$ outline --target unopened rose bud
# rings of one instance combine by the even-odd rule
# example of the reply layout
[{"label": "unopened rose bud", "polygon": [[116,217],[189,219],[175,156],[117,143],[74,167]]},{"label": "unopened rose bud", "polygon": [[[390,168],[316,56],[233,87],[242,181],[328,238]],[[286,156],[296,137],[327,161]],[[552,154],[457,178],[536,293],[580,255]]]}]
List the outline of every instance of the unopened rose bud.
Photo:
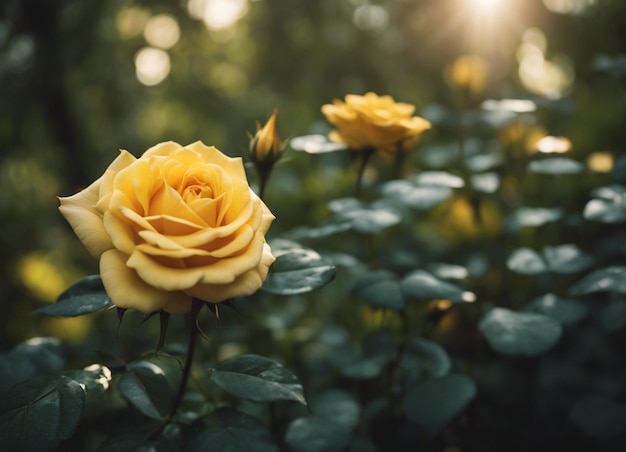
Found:
[{"label": "unopened rose bud", "polygon": [[257,166],[264,167],[271,167],[280,157],[285,148],[278,135],[276,124],[277,110],[275,109],[272,115],[268,120],[266,124],[262,127],[258,123],[256,135],[251,139],[250,146],[250,157]]}]

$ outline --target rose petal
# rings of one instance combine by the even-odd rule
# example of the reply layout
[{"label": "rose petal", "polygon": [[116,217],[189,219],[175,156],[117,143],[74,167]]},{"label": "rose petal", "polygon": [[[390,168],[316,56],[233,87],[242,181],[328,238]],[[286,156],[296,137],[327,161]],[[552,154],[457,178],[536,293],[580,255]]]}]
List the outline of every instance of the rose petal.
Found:
[{"label": "rose petal", "polygon": [[138,277],[137,273],[127,266],[125,262],[125,255],[117,250],[108,250],[102,254],[100,261],[100,273],[106,292],[117,307],[127,309],[135,309],[145,313],[150,313],[166,308],[169,313],[186,313],[191,309],[191,297],[183,292],[177,291],[170,292],[161,290],[147,284]]},{"label": "rose petal", "polygon": [[101,179],[98,179],[88,187],[74,195],[67,197],[59,197],[60,204],[59,209],[71,226],[80,240],[91,254],[97,258],[106,250],[113,248],[113,244],[104,227],[101,213],[96,210],[95,206],[97,202]]},{"label": "rose petal", "polygon": [[167,156],[171,154],[174,150],[182,148],[181,144],[171,141],[166,141],[168,142],[163,142],[156,145],[150,148],[143,153],[142,158],[145,158],[155,156]]},{"label": "rose petal", "polygon": [[267,276],[270,267],[275,260],[271,252],[269,245],[265,244],[261,261],[259,265],[253,269],[236,278],[232,284],[223,285],[219,284],[199,284],[184,292],[189,295],[211,303],[218,303],[231,298],[250,295],[256,292],[260,288]]},{"label": "rose petal", "polygon": [[171,291],[178,290],[187,290],[199,283],[214,284],[230,284],[239,276],[257,266],[261,260],[264,247],[264,238],[262,234],[256,234],[245,252],[239,255],[220,259],[207,265],[191,265],[185,268],[177,268],[168,261],[169,266],[164,265],[137,249],[133,252],[127,262],[128,266],[135,269],[139,275],[146,283],[163,290]]}]

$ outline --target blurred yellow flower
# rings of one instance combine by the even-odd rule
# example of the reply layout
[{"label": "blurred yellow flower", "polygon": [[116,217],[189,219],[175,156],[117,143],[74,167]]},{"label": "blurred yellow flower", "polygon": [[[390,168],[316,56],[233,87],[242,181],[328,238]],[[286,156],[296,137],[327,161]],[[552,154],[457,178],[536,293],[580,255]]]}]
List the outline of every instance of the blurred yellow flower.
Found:
[{"label": "blurred yellow flower", "polygon": [[484,90],[487,82],[488,68],[487,62],[483,57],[476,55],[464,55],[457,58],[451,65],[446,68],[446,75],[449,83],[465,91],[475,94]]},{"label": "blurred yellow flower", "polygon": [[345,96],[345,101],[335,99],[332,104],[326,104],[322,106],[321,111],[335,128],[329,135],[329,139],[334,142],[345,143],[350,149],[358,151],[371,149],[392,154],[407,151],[414,146],[425,131],[431,128],[430,122],[418,116],[413,116],[415,106],[405,103],[397,102],[390,96],[380,96],[369,91],[364,96],[350,94]]}]

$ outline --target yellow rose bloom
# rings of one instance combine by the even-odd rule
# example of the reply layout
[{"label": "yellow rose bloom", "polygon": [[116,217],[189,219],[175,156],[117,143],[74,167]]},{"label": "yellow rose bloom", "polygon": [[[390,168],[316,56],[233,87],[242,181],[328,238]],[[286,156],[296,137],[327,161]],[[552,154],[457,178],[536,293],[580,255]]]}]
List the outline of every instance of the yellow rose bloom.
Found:
[{"label": "yellow rose bloom", "polygon": [[185,147],[173,142],[163,142],[149,149],[138,159],[123,149],[99,179],[75,195],[60,198],[60,210],[91,254],[99,259],[101,276],[106,292],[117,307],[134,309],[147,313],[162,310],[171,313],[190,312],[192,297],[216,304],[234,297],[252,294],[259,289],[275,259],[264,237],[274,217],[266,206],[249,187],[241,159],[228,157],[215,148],[198,141]]},{"label": "yellow rose bloom", "polygon": [[485,89],[487,81],[487,72],[488,65],[484,58],[477,55],[464,55],[457,58],[447,69],[447,76],[449,81],[455,86],[472,93],[479,93]]},{"label": "yellow rose bloom", "polygon": [[345,102],[336,98],[332,104],[326,104],[320,109],[327,119],[335,128],[329,135],[331,142],[344,143],[352,150],[359,150],[374,149],[387,153],[405,152],[415,145],[424,131],[430,129],[431,125],[429,121],[414,115],[415,107],[409,104],[397,102],[390,96],[379,96],[369,91],[363,96],[350,94],[345,97]]}]

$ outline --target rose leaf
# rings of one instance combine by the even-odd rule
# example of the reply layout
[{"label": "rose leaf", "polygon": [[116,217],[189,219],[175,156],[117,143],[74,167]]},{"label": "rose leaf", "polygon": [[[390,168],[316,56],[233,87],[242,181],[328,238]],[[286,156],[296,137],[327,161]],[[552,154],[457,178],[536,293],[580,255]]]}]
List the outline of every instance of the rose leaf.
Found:
[{"label": "rose leaf", "polygon": [[574,174],[581,174],[584,170],[584,165],[577,161],[569,158],[561,157],[554,157],[552,158],[548,158],[537,160],[530,162],[528,168],[530,172],[536,173],[553,175]]},{"label": "rose leaf", "polygon": [[522,274],[527,274],[527,275],[543,273],[547,270],[547,266],[539,254],[530,248],[519,248],[513,252],[507,261],[507,267],[512,271]]},{"label": "rose leaf", "polygon": [[554,319],[542,314],[531,312],[516,312],[503,308],[493,308],[482,318],[479,324],[479,329],[491,347],[496,351],[505,355],[524,356],[536,356],[548,350],[559,340],[562,330],[561,325]]},{"label": "rose leaf", "polygon": [[400,284],[401,289],[405,295],[420,300],[447,299],[454,302],[470,301],[468,300],[469,293],[454,284],[442,280],[423,270],[415,270],[404,277]]},{"label": "rose leaf", "polygon": [[345,450],[349,443],[351,436],[351,429],[331,419],[321,418],[314,417],[302,418],[296,419],[289,424],[285,437],[285,441],[292,452],[339,452]]},{"label": "rose leaf", "polygon": [[62,440],[72,437],[82,416],[84,405],[84,392],[79,383],[66,376],[39,376],[15,386],[11,391],[4,395],[0,412],[0,450],[24,450],[51,451],[56,450]]},{"label": "rose leaf", "polygon": [[395,278],[392,273],[383,271],[376,271],[368,274],[357,281],[352,291],[357,298],[375,307],[382,308],[387,308],[395,310],[401,310],[405,305],[405,300],[399,282]]},{"label": "rose leaf", "polygon": [[10,351],[0,355],[0,395],[13,386],[37,376],[58,373],[65,367],[65,359],[63,355],[60,341],[54,338],[36,337],[28,340],[17,345]]},{"label": "rose leaf", "polygon": [[216,368],[211,370],[211,380],[223,390],[232,395],[243,399],[258,402],[273,402],[283,400],[295,401],[306,405],[303,388],[298,379],[293,373],[274,360],[253,354],[247,354],[234,357],[219,363]]},{"label": "rose leaf", "polygon": [[186,450],[195,451],[210,451],[233,452],[244,451],[275,452],[279,451],[268,428],[258,419],[248,414],[230,407],[219,407],[208,415],[197,420],[190,426],[187,438]]},{"label": "rose leaf", "polygon": [[583,295],[598,292],[610,292],[626,294],[626,266],[611,266],[605,268],[599,269],[589,274],[572,286],[569,292],[573,295]]},{"label": "rose leaf", "polygon": [[35,312],[51,316],[69,317],[73,317],[87,314],[110,308],[113,304],[106,293],[101,279],[99,275],[91,275],[83,278],[61,293],[57,299],[56,303],[45,306],[36,310]]},{"label": "rose leaf", "polygon": [[156,420],[163,419],[169,409],[170,395],[171,391],[163,370],[153,363],[146,361],[138,361],[129,364],[126,372],[121,375],[118,382],[118,388],[121,394],[128,402],[145,415]]},{"label": "rose leaf", "polygon": [[412,388],[404,399],[404,408],[409,418],[418,424],[427,434],[434,436],[459,414],[475,396],[477,390],[474,381],[468,376],[451,374],[442,377],[431,379]]},{"label": "rose leaf", "polygon": [[325,285],[335,277],[335,267],[326,262],[316,251],[300,247],[280,248],[275,249],[272,243],[272,247],[276,259],[261,289],[266,292],[277,295],[292,295],[306,293]]}]

